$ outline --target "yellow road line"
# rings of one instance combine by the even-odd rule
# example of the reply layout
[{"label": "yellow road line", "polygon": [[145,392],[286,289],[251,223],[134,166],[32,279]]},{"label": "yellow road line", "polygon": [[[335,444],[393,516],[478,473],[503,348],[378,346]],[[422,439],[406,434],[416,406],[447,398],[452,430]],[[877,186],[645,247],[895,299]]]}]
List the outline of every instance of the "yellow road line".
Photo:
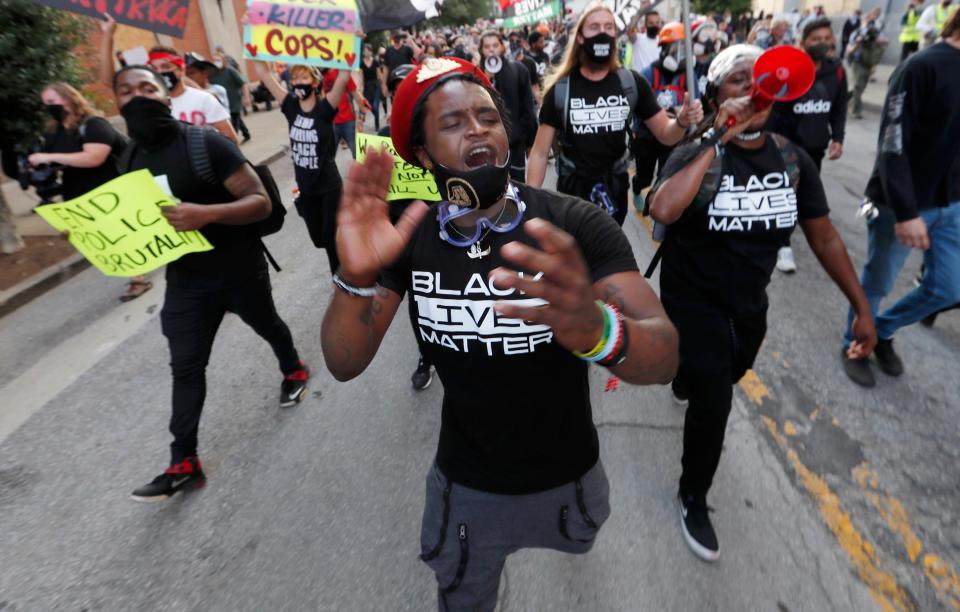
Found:
[{"label": "yellow road line", "polygon": [[[883,611],[912,611],[914,607],[905,591],[899,586],[893,576],[878,567],[875,550],[872,544],[863,537],[853,524],[849,514],[842,509],[839,498],[830,488],[826,481],[804,465],[796,451],[790,447],[788,437],[779,431],[776,422],[768,416],[761,417],[776,442],[785,452],[788,460],[806,491],[816,501],[822,518],[837,540],[851,563],[867,587],[873,599]],[[762,405],[764,397],[770,397],[770,392],[752,369],[740,382],[740,386],[749,399],[758,406]]]}]

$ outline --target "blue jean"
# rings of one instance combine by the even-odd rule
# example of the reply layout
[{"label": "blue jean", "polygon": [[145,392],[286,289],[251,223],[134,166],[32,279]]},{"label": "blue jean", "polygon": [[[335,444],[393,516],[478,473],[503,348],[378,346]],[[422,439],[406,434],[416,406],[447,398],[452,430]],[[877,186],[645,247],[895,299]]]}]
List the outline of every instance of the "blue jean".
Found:
[{"label": "blue jean", "polygon": [[334,134],[336,146],[339,146],[339,142],[341,138],[345,140],[351,151],[352,156],[356,159],[356,153],[355,149],[356,145],[355,130],[356,123],[354,119],[343,123],[334,124]]},{"label": "blue jean", "polygon": [[[926,225],[931,247],[923,252],[924,270],[920,285],[878,315],[878,309],[881,302],[894,288],[897,277],[912,249],[901,244],[895,237],[895,219],[892,209],[881,205],[879,216],[868,222],[868,258],[861,277],[861,283],[874,315],[878,339],[890,340],[897,330],[960,302],[960,200],[945,207],[919,211]],[[848,346],[852,340],[851,328],[853,309],[848,312],[848,323],[843,345]]]}]

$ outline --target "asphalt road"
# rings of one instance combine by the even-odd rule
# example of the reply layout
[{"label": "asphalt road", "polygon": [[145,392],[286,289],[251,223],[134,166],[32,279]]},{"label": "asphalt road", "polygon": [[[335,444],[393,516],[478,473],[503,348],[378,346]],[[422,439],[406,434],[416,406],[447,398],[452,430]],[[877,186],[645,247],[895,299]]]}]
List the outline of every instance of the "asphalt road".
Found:
[{"label": "asphalt road", "polygon": [[[279,376],[270,348],[232,315],[221,328],[208,371],[209,390],[201,431],[201,453],[209,479],[207,488],[159,505],[130,503],[126,495],[166,466],[170,385],[167,349],[156,318],[162,301],[162,274],[153,274],[156,289],[131,304],[117,305],[121,282],[88,270],[0,321],[0,610],[430,610],[436,605],[433,576],[417,558],[424,479],[435,449],[442,389],[439,382],[420,394],[408,385],[417,352],[406,315],[399,315],[372,366],[357,381],[338,383],[324,370],[319,345],[320,320],[332,289],[325,255],[313,249],[299,217],[290,215],[282,232],[267,240],[284,271],[274,276],[276,303],[315,374],[306,401],[290,411],[277,408]],[[879,386],[867,392],[846,381],[837,358],[846,306],[797,234],[793,239],[800,271],[792,277],[776,276],[771,287],[770,331],[755,368],[737,391],[722,462],[710,500],[724,558],[712,566],[696,560],[681,539],[674,500],[684,418],[664,387],[604,389],[607,375],[597,368],[591,378],[594,411],[611,488],[613,513],[591,553],[580,558],[534,549],[508,559],[499,610],[780,610],[955,609],[960,605],[960,560],[957,356],[960,352],[960,312],[945,314],[932,330],[913,326],[896,337],[908,371],[897,381],[878,374]],[[850,126],[845,158],[823,172],[835,220],[858,267],[864,259],[865,231],[852,216],[873,157],[876,117]],[[631,215],[624,228],[643,267],[655,251],[645,225]],[[283,192],[293,184],[290,164],[284,159],[272,166]],[[906,292],[918,263],[910,260],[897,291]]]}]

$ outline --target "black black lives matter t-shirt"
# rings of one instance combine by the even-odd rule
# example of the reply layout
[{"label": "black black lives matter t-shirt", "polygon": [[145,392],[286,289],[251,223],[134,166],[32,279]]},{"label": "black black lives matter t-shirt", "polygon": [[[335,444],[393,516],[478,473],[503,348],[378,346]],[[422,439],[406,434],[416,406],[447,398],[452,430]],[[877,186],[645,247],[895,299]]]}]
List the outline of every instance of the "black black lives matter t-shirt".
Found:
[{"label": "black black lives matter t-shirt", "polygon": [[289,123],[289,135],[296,182],[301,193],[324,193],[339,188],[342,183],[335,161],[336,145],[333,132],[333,120],[337,112],[322,95],[316,94],[318,98],[313,108],[308,112],[303,111],[296,96],[288,95],[281,104],[281,110]]},{"label": "black black lives matter t-shirt", "polygon": [[[800,219],[812,219],[828,215],[829,209],[817,169],[805,151],[788,141],[781,150],[768,133],[763,147],[757,150],[748,150],[732,144],[715,164],[719,164],[719,174],[715,189],[701,187],[701,192],[677,222],[669,226],[663,246],[661,289],[664,301],[676,299],[695,304],[712,304],[732,314],[749,314],[761,311],[767,307],[766,289],[776,262],[777,252]],[[673,173],[673,156],[683,155],[685,151],[675,151],[665,167],[664,180]]]},{"label": "black black lives matter t-shirt", "polygon": [[44,137],[44,151],[54,153],[75,153],[83,151],[83,145],[87,143],[105,144],[111,148],[111,153],[99,167],[87,168],[64,166],[62,173],[63,199],[68,200],[78,197],[119,176],[116,159],[126,146],[127,139],[102,117],[89,117],[77,129],[66,130],[62,125],[58,125],[55,131],[47,133]]},{"label": "black black lives matter t-shirt", "polygon": [[[407,291],[411,321],[422,355],[434,365],[445,388],[437,460],[439,466],[451,480],[468,487],[503,494],[521,494],[545,490],[577,479],[598,461],[599,446],[589,399],[587,364],[556,343],[550,327],[502,317],[493,310],[495,302],[501,299],[536,304],[540,302],[489,282],[487,273],[499,266],[514,267],[499,256],[500,246],[515,240],[537,247],[536,242],[520,227],[507,234],[490,233],[481,243],[492,250],[486,258],[470,259],[466,248],[455,247],[440,239],[435,206],[417,230],[400,260],[382,275],[381,285],[402,295]],[[523,219],[543,218],[574,236],[595,281],[619,272],[638,270],[631,247],[616,222],[596,207],[575,198],[515,184],[526,207]],[[540,271],[526,270],[533,278]]]},{"label": "black black lives matter t-shirt", "polygon": [[[130,170],[149,169],[154,177],[166,176],[172,194],[181,202],[197,204],[220,204],[237,200],[222,184],[247,161],[236,145],[212,129],[206,129],[204,136],[212,169],[220,184],[214,185],[194,174],[189,159],[186,131],[187,124],[181,122],[179,135],[169,144],[156,151],[148,151],[138,145],[131,159]],[[267,270],[259,237],[251,227],[210,223],[199,230],[214,247],[211,251],[187,254],[167,266],[167,280],[170,285],[202,284],[208,286],[230,283]]]},{"label": "black black lives matter t-shirt", "polygon": [[[623,156],[627,146],[627,136],[630,129],[631,110],[628,97],[624,94],[619,76],[613,70],[601,81],[589,81],[576,69],[569,77],[569,96],[567,125],[570,133],[558,136],[565,156],[573,161],[579,173],[604,175],[609,172],[613,164]],[[632,70],[638,95],[636,110],[640,120],[644,121],[654,116],[661,110],[647,81]],[[562,131],[564,126],[562,100],[558,108],[552,88],[544,94],[542,107],[540,111],[540,122]]]}]

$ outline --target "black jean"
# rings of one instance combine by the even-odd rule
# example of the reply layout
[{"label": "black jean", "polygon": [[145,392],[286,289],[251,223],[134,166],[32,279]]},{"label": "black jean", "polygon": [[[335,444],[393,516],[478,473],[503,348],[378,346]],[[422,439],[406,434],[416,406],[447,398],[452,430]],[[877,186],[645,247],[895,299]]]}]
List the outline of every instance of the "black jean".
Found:
[{"label": "black jean", "polygon": [[168,340],[173,378],[172,413],[169,429],[174,438],[171,447],[172,464],[197,454],[197,434],[206,392],[205,371],[217,331],[226,312],[233,312],[270,344],[279,362],[280,372],[286,375],[300,368],[300,361],[288,327],[277,313],[272,296],[269,274],[265,270],[234,285],[216,288],[175,285],[168,284],[160,316],[163,333]]},{"label": "black jean", "polygon": [[236,132],[242,134],[244,138],[250,138],[250,133],[242,117],[242,112],[237,112],[235,113],[231,112],[231,123],[233,127]]},{"label": "black jean", "polygon": [[557,191],[566,194],[578,197],[588,202],[592,202],[590,198],[591,192],[598,183],[602,183],[606,186],[609,196],[616,208],[613,217],[619,225],[623,225],[626,215],[628,204],[629,176],[626,172],[617,174],[609,173],[605,176],[601,175],[589,177],[576,173],[567,173],[561,172],[557,181]]},{"label": "black jean", "polygon": [[747,316],[732,317],[703,303],[691,304],[663,296],[663,304],[669,317],[677,329],[680,341],[680,364],[676,383],[688,393],[689,405],[686,410],[683,441],[682,472],[678,489],[685,495],[706,496],[720,461],[727,421],[732,405],[733,387],[752,366],[764,338],[766,330],[766,310]]}]

